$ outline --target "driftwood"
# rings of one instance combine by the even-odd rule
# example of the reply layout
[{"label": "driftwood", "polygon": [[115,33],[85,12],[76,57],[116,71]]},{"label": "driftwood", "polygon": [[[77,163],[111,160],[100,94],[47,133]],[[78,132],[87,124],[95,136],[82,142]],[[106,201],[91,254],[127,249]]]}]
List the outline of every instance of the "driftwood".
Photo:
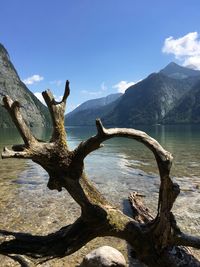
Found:
[{"label": "driftwood", "polygon": [[[4,105],[23,138],[24,144],[20,145],[14,145],[12,149],[4,148],[2,154],[2,158],[24,158],[31,159],[35,162],[43,167],[49,174],[49,180],[47,185],[49,189],[60,191],[65,188],[80,206],[81,210],[81,215],[73,224],[65,226],[56,232],[45,236],[37,236],[26,233],[15,233],[1,230],[0,253],[7,256],[16,257],[23,255],[22,261],[26,264],[26,258],[32,260],[35,264],[55,258],[59,258],[64,257],[73,253],[79,249],[95,237],[112,236],[126,240],[134,250],[139,260],[148,266],[153,267],[157,267],[200,266],[199,262],[189,254],[187,250],[180,248],[181,254],[174,253],[174,248],[178,248],[178,246],[188,246],[196,248],[200,248],[200,238],[188,235],[181,232],[176,223],[175,217],[171,211],[173,205],[180,191],[178,186],[169,176],[173,158],[171,154],[162,147],[157,141],[141,131],[123,128],[116,128],[108,129],[104,128],[100,120],[96,120],[97,134],[85,141],[80,143],[78,147],[72,151],[68,149],[66,132],[64,126],[64,116],[66,101],[69,95],[69,83],[67,80],[65,88],[65,92],[62,101],[56,102],[50,90],[43,92],[43,96],[49,109],[51,115],[53,126],[53,131],[51,139],[48,143],[38,140],[33,135],[23,119],[20,110],[20,103],[12,100],[9,96],[4,96],[3,101]],[[139,216],[132,218],[125,215],[106,200],[90,181],[87,177],[84,171],[84,159],[93,151],[100,148],[103,142],[114,137],[122,137],[134,139],[142,143],[151,150],[155,157],[160,175],[160,186],[157,213],[155,217],[150,216],[145,208],[143,210],[139,208]]]}]

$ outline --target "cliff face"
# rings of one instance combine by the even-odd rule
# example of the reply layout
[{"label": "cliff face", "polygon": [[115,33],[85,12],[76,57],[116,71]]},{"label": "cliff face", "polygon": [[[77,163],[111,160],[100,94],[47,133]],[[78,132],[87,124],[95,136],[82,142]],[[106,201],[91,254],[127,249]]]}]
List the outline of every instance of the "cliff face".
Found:
[{"label": "cliff face", "polygon": [[183,79],[175,79],[168,77],[161,73],[155,73],[157,74],[152,74],[142,81],[126,90],[120,101],[113,111],[102,118],[103,122],[108,125],[113,125],[129,127],[133,127],[137,124],[151,124],[162,123],[164,118],[168,113],[172,109],[173,109],[177,102],[196,82],[196,77],[190,77]]},{"label": "cliff face", "polygon": [[13,100],[17,100],[21,103],[22,107],[22,111],[24,118],[28,125],[32,127],[46,127],[51,125],[50,120],[50,116],[47,109],[35,96],[26,86],[20,79],[11,61],[10,60],[9,55],[5,48],[0,43],[0,128],[4,128],[15,127],[11,120],[9,116],[2,106],[2,101],[3,95],[9,95]]},{"label": "cliff face", "polygon": [[164,119],[164,123],[172,124],[179,123],[186,124],[190,123],[195,124],[199,124],[200,122],[200,80],[199,82],[195,84],[196,85],[180,99],[177,104],[167,115]]},{"label": "cliff face", "polygon": [[200,99],[199,95],[200,89],[200,71],[180,66],[172,62],[159,72],[150,74],[148,77],[136,84],[128,88],[124,94],[118,97],[115,101],[102,105],[103,102],[106,98],[90,100],[84,103],[67,115],[66,121],[67,125],[94,125],[96,118],[100,117],[105,125],[111,125],[127,127],[133,127],[138,124],[146,124],[148,125],[160,123],[199,123],[200,119]]}]

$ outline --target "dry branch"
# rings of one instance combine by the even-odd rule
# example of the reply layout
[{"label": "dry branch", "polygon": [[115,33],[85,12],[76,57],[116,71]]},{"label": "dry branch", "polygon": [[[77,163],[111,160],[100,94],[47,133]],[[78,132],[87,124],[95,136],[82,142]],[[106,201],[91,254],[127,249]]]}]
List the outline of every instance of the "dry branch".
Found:
[{"label": "dry branch", "polygon": [[[176,224],[175,219],[171,211],[173,205],[179,193],[179,186],[173,182],[169,175],[172,162],[172,155],[167,151],[154,139],[149,136],[144,132],[132,129],[121,128],[105,129],[100,120],[96,120],[97,131],[96,135],[81,143],[77,148],[72,151],[68,149],[65,129],[64,124],[64,115],[67,97],[69,96],[69,83],[67,80],[62,101],[56,102],[50,90],[43,92],[43,96],[50,112],[53,124],[53,131],[51,139],[48,143],[40,142],[35,138],[21,116],[19,103],[17,101],[13,102],[8,96],[4,96],[4,104],[20,133],[24,141],[24,145],[13,146],[12,151],[5,148],[2,154],[2,158],[7,158],[11,157],[20,158],[29,158],[44,168],[49,175],[48,188],[60,191],[65,188],[80,206],[82,212],[80,217],[71,225],[65,227],[56,232],[46,236],[34,236],[29,234],[15,233],[1,231],[2,240],[0,243],[0,253],[7,255],[19,254],[27,256],[35,260],[43,261],[58,257],[63,257],[73,253],[92,239],[98,236],[113,236],[121,238],[127,241],[133,248],[140,260],[150,267],[161,267],[200,266],[200,264],[185,251],[181,250],[182,260],[178,255],[173,253],[173,248],[177,245],[185,245],[199,248],[199,238],[190,237],[182,233]],[[84,159],[92,152],[101,147],[103,142],[114,137],[121,137],[134,139],[142,143],[153,152],[158,166],[160,177],[160,187],[157,214],[155,218],[149,215],[145,208],[137,210],[139,205],[135,202],[135,208],[140,215],[134,219],[127,216],[108,202],[88,179],[85,174],[84,169]],[[8,240],[8,236],[13,237]]]},{"label": "dry branch", "polygon": [[6,108],[10,115],[18,130],[24,142],[27,147],[31,145],[29,144],[36,142],[36,140],[34,136],[32,134],[29,128],[23,118],[20,111],[20,104],[18,101],[14,101],[13,103],[12,99],[8,96],[4,96],[3,99],[4,107]]}]

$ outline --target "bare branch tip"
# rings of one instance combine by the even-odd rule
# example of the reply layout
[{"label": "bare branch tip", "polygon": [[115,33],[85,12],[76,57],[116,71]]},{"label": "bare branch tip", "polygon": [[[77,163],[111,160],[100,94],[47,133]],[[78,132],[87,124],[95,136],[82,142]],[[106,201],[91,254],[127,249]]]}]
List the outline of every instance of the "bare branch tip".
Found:
[{"label": "bare branch tip", "polygon": [[4,147],[3,150],[3,152],[8,152],[10,150],[6,147]]},{"label": "bare branch tip", "polygon": [[49,89],[46,90],[42,92],[43,97],[47,96],[48,95],[52,95],[51,90]]},{"label": "bare branch tip", "polygon": [[45,93],[46,95],[46,90],[41,92],[43,93],[42,94],[43,98],[44,98]]},{"label": "bare branch tip", "polygon": [[97,119],[96,120],[96,125],[98,132],[102,132],[103,133],[104,132],[104,128],[100,118],[99,118]]},{"label": "bare branch tip", "polygon": [[7,156],[11,154],[10,152],[12,152],[6,147],[4,147],[3,150],[2,154],[1,152],[1,157],[2,159],[7,158]]},{"label": "bare branch tip", "polygon": [[6,147],[5,146],[1,155],[2,159],[11,158],[29,158],[30,160],[31,156],[31,155],[27,153],[28,152],[24,150],[20,151],[17,151],[11,150]]},{"label": "bare branch tip", "polygon": [[44,91],[43,90],[42,95],[43,97],[47,105],[47,106],[55,102],[54,96],[53,95],[50,89],[48,89]]},{"label": "bare branch tip", "polygon": [[12,106],[15,110],[15,108],[20,108],[22,106],[19,101],[14,101],[12,105]]},{"label": "bare branch tip", "polygon": [[97,131],[99,135],[104,135],[105,133],[105,128],[104,128],[100,118],[96,119],[96,125]]},{"label": "bare branch tip", "polygon": [[20,102],[16,100],[17,101],[13,101],[11,97],[7,95],[4,95],[2,101],[3,99],[3,107],[5,107],[7,109],[13,109],[21,107],[21,106]]},{"label": "bare branch tip", "polygon": [[11,98],[7,95],[4,95],[2,101],[3,99],[4,107],[6,108],[11,106],[13,102]]},{"label": "bare branch tip", "polygon": [[70,92],[69,84],[70,84],[69,80],[66,80],[65,89],[63,97],[62,102],[65,101],[66,101],[67,97],[69,96]]},{"label": "bare branch tip", "polygon": [[66,80],[66,84],[65,89],[67,86],[68,88],[70,83],[69,80]]}]

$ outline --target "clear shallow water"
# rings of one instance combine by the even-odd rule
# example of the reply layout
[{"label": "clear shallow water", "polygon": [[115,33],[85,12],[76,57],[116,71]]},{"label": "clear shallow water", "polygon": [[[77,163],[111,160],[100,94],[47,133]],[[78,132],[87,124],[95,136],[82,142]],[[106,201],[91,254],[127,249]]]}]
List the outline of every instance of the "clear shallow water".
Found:
[{"label": "clear shallow water", "polygon": [[[73,221],[78,215],[80,211],[78,207],[66,192],[60,193],[48,190],[46,186],[48,179],[46,172],[39,166],[29,160],[6,159],[0,160],[0,228],[8,229],[18,231],[32,231],[35,233],[46,233],[49,231],[53,231]],[[86,171],[91,180],[95,183],[99,190],[111,201],[116,205],[122,206],[123,200],[127,198],[130,191],[138,191],[146,196],[144,200],[152,210],[156,210],[159,185],[159,181],[158,172],[154,157],[150,151],[143,145],[135,141],[121,138],[118,138],[105,142],[105,146],[87,157],[85,164]],[[185,231],[199,234],[200,228],[200,126],[162,126],[159,125],[150,127],[138,127],[138,129],[145,131],[161,143],[164,148],[172,153],[174,157],[174,161],[171,174],[181,187],[182,191],[176,202],[174,209],[178,222]],[[95,134],[95,128],[81,127],[70,127],[66,129],[69,146],[73,150],[80,142]],[[0,149],[6,146],[23,142],[15,129],[11,129],[4,130],[0,129]],[[50,135],[50,130],[38,129],[33,129],[39,139],[48,139]]]},{"label": "clear shallow water", "polygon": [[[97,185],[99,189],[115,203],[121,203],[124,198],[126,198],[131,191],[138,191],[146,195],[145,202],[154,210],[156,210],[159,185],[159,180],[157,166],[153,154],[142,144],[133,140],[118,138],[105,142],[105,146],[88,157],[85,164],[87,172],[91,178]],[[179,184],[182,191],[175,205],[174,210],[183,227],[192,232],[199,232],[200,228],[200,199],[199,195],[200,191],[200,126],[191,125],[181,126],[164,126],[158,125],[150,127],[139,127],[139,129],[145,131],[154,138],[159,141],[164,148],[172,153],[174,158],[171,175]],[[81,140],[85,139],[91,134],[95,134],[95,129],[82,128],[80,131],[76,128],[68,128],[68,138],[72,147],[75,147]]]}]

